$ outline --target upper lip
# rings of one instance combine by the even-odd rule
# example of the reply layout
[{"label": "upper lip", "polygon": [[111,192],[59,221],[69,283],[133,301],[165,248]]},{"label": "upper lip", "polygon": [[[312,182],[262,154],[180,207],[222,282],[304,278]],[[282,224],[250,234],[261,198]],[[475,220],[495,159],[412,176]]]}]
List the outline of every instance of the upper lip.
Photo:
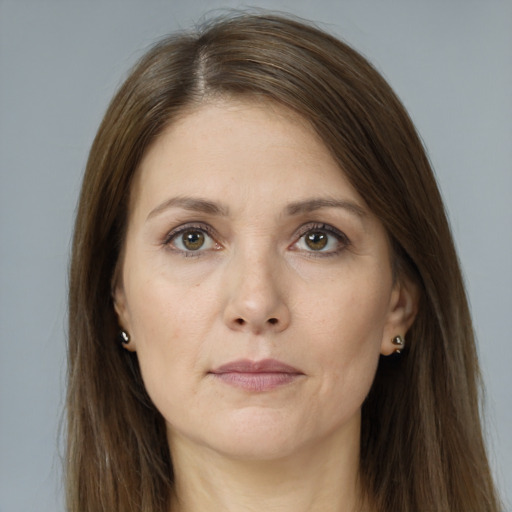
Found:
[{"label": "upper lip", "polygon": [[267,359],[256,361],[245,359],[241,359],[224,364],[212,370],[211,373],[217,374],[228,373],[277,373],[300,374],[303,373],[295,368],[280,361],[273,359]]}]

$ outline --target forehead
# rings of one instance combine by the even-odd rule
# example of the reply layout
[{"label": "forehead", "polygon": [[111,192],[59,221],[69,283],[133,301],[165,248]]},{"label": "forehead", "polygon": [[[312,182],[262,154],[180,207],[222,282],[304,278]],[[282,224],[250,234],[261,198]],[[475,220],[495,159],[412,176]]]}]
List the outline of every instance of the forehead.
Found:
[{"label": "forehead", "polygon": [[196,194],[200,196],[227,199],[243,202],[255,197],[278,200],[299,200],[307,196],[341,194],[362,201],[345,176],[342,170],[308,122],[292,111],[270,102],[230,100],[211,101],[185,113],[167,127],[147,151],[142,160],[135,178],[132,191],[132,206],[141,206],[145,209],[169,196]]}]

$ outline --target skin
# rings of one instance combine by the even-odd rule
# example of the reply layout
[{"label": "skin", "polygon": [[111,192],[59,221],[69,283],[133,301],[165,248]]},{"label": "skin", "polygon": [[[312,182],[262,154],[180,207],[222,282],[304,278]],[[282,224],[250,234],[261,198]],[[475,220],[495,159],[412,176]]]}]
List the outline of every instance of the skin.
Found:
[{"label": "skin", "polygon": [[[166,421],[176,480],[175,508],[182,511],[294,510],[353,511],[360,497],[357,483],[361,406],[374,377],[380,354],[390,355],[395,349],[390,339],[406,333],[414,318],[417,300],[412,284],[392,276],[390,246],[385,230],[309,126],[295,114],[273,104],[230,100],[207,102],[173,122],[148,150],[139,168],[132,190],[128,227],[114,299],[120,325],[131,335],[127,349],[137,352],[146,389]],[[273,389],[249,390],[228,384],[211,371],[239,358],[256,361],[273,358],[297,368],[297,376]],[[179,230],[189,227],[185,235],[202,245],[192,251]],[[305,243],[308,235],[317,245]]]}]

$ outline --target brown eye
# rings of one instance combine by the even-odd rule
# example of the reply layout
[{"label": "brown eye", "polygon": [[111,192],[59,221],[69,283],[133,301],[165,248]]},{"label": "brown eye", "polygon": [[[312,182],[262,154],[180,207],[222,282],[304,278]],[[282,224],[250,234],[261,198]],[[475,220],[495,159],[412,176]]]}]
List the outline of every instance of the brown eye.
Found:
[{"label": "brown eye", "polygon": [[305,226],[301,229],[302,233],[297,241],[293,246],[293,250],[299,250],[308,253],[311,257],[314,253],[317,256],[333,256],[339,254],[350,245],[350,241],[346,235],[338,229],[328,224],[320,224],[312,223]]},{"label": "brown eye", "polygon": [[168,246],[184,256],[201,255],[209,251],[221,249],[219,245],[210,233],[211,229],[209,226],[184,225],[180,226],[170,233],[164,241],[164,245]]},{"label": "brown eye", "polygon": [[200,249],[204,245],[205,241],[205,236],[203,232],[198,230],[189,230],[182,233],[181,237],[181,241],[185,249],[191,251],[195,251]]},{"label": "brown eye", "polygon": [[325,232],[317,231],[311,231],[305,235],[304,239],[306,244],[310,249],[314,251],[318,251],[322,250],[327,246],[328,240],[328,236]]}]

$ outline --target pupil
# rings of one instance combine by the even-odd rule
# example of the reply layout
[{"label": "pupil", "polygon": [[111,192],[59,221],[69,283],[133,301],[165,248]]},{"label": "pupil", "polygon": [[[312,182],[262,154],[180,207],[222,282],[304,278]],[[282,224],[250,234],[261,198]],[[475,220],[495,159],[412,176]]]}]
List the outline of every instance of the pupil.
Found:
[{"label": "pupil", "polygon": [[200,248],[204,244],[205,238],[203,233],[199,231],[189,231],[183,235],[183,243],[186,248],[190,250],[196,250]]},{"label": "pupil", "polygon": [[326,234],[322,232],[314,231],[316,232],[310,232],[306,237],[306,243],[310,249],[317,250],[317,251],[323,249],[327,244],[328,238]]}]

